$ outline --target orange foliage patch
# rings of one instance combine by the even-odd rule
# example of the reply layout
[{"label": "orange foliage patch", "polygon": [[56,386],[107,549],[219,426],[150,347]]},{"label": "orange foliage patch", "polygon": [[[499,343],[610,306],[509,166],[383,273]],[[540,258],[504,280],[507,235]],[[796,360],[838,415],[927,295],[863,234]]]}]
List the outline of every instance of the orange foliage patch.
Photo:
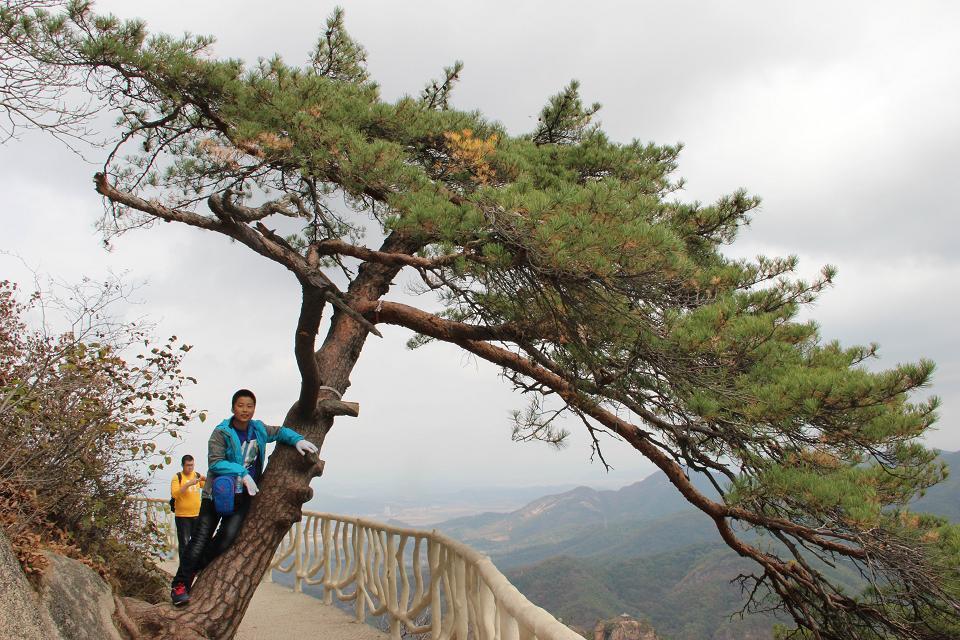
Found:
[{"label": "orange foliage patch", "polygon": [[36,586],[49,563],[43,552],[47,549],[65,556],[79,560],[99,573],[102,577],[107,578],[109,573],[104,565],[85,556],[64,531],[47,521],[40,514],[41,509],[36,503],[36,492],[12,485],[7,485],[0,492],[0,530],[9,538],[12,548],[29,580]]},{"label": "orange foliage patch", "polygon": [[444,132],[444,136],[449,153],[454,165],[457,170],[469,172],[473,181],[479,184],[487,184],[495,177],[495,172],[486,159],[494,153],[498,137],[492,134],[488,139],[475,138],[471,129],[465,129],[459,132]]},{"label": "orange foliage patch", "polygon": [[256,136],[255,142],[262,148],[269,151],[286,151],[293,147],[293,142],[274,133],[262,132]]},{"label": "orange foliage patch", "polygon": [[231,146],[224,145],[213,139],[208,138],[200,141],[197,145],[197,150],[208,157],[214,162],[225,166],[229,168],[237,168],[242,155],[240,151]]}]

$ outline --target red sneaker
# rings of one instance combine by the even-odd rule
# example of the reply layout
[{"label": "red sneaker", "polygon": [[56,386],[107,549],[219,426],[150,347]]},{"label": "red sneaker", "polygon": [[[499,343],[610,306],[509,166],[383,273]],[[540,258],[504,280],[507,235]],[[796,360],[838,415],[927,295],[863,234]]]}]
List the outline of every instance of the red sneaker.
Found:
[{"label": "red sneaker", "polygon": [[190,595],[184,583],[176,583],[171,590],[171,599],[174,606],[181,606],[187,604],[190,600]]}]

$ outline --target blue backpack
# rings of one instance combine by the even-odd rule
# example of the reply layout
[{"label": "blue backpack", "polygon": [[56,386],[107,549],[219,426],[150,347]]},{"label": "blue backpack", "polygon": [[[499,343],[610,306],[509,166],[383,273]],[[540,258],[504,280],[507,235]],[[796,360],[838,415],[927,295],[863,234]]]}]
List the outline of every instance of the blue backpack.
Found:
[{"label": "blue backpack", "polygon": [[217,514],[221,516],[228,516],[234,513],[236,478],[232,476],[218,476],[213,480],[211,492]]}]

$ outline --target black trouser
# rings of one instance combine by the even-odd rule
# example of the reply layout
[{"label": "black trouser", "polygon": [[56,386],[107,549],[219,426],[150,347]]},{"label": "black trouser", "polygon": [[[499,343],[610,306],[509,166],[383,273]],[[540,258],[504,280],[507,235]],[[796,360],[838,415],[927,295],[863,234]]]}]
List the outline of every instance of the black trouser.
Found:
[{"label": "black trouser", "polygon": [[178,543],[178,552],[179,560],[182,561],[193,531],[195,524],[198,519],[196,516],[190,517],[184,517],[176,516],[175,519]]},{"label": "black trouser", "polygon": [[184,583],[189,589],[195,575],[222,553],[234,542],[250,506],[250,497],[246,493],[236,494],[234,514],[221,518],[217,513],[212,499],[204,497],[201,502],[200,512],[193,527],[192,536],[185,553],[181,554],[179,568],[171,584]]}]

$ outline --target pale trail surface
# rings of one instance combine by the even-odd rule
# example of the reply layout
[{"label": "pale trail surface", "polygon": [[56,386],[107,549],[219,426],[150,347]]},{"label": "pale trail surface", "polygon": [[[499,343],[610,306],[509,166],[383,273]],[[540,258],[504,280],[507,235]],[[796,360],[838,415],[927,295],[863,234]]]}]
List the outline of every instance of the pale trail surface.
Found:
[{"label": "pale trail surface", "polygon": [[[354,617],[332,606],[325,605],[321,600],[302,593],[296,593],[288,587],[263,581],[258,587],[235,637],[238,640],[276,640],[292,638],[309,638],[317,640],[374,640],[389,639],[387,635],[366,624],[356,622]],[[176,571],[176,563],[168,561],[162,564],[163,568],[172,574]]]}]

